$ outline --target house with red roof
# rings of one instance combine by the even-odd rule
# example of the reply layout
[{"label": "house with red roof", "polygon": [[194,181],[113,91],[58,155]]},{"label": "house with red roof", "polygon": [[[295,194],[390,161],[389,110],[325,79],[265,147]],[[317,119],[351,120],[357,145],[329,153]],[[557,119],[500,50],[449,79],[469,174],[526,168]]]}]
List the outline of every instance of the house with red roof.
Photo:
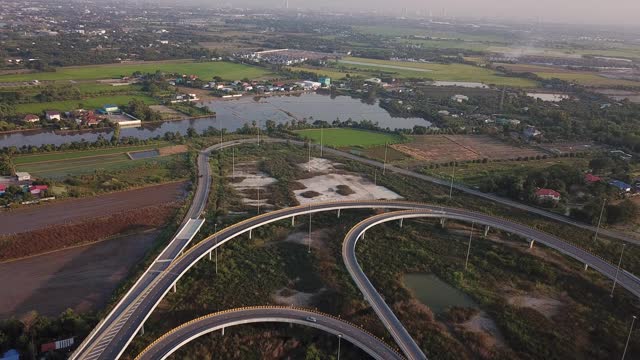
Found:
[{"label": "house with red roof", "polygon": [[32,114],[27,114],[23,119],[24,122],[27,123],[35,123],[40,121],[40,120],[39,116]]},{"label": "house with red roof", "polygon": [[598,176],[596,176],[590,173],[589,173],[585,175],[585,181],[588,183],[594,183],[601,182],[602,180],[602,178]]},{"label": "house with red roof", "polygon": [[0,195],[3,195],[6,191],[6,185],[0,184]]},{"label": "house with red roof", "polygon": [[48,190],[48,186],[46,185],[31,185],[33,186],[29,186],[29,192],[33,195],[38,195],[43,191]]},{"label": "house with red roof", "polygon": [[543,188],[536,190],[535,194],[537,199],[540,201],[550,200],[553,201],[559,201],[561,197],[560,193],[554,190],[550,189],[541,189]]}]

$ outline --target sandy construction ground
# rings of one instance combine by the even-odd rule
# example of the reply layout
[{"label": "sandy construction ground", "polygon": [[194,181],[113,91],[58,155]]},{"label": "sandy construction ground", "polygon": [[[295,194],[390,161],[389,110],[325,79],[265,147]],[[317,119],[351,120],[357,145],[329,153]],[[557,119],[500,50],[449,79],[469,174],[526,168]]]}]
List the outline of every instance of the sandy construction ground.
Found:
[{"label": "sandy construction ground", "polygon": [[88,218],[105,216],[127,210],[172,202],[183,198],[185,194],[184,183],[172,183],[87,198],[66,200],[38,206],[28,207],[11,211],[0,212],[0,218],[2,218],[2,226],[0,226],[0,235],[26,232],[52,225],[69,223]]},{"label": "sandy construction ground", "polygon": [[[396,193],[384,187],[376,185],[371,181],[358,174],[341,172],[337,173],[332,172],[342,164],[332,162],[326,159],[312,158],[310,162],[298,165],[305,170],[311,167],[311,172],[319,175],[304,179],[296,180],[307,188],[293,191],[297,199],[301,205],[321,201],[360,200],[383,199],[401,199],[402,197]],[[346,195],[342,195],[336,192],[339,185],[345,185],[349,187],[353,193]],[[318,193],[319,195],[309,198],[300,195],[310,191]]]},{"label": "sandy construction ground", "polygon": [[160,231],[152,231],[147,233],[126,236],[89,245],[0,264],[0,283],[3,287],[0,303],[0,318],[7,318],[12,316],[21,317],[34,310],[45,315],[55,316],[68,308],[81,312],[99,309],[105,305],[118,284],[152,245]]}]

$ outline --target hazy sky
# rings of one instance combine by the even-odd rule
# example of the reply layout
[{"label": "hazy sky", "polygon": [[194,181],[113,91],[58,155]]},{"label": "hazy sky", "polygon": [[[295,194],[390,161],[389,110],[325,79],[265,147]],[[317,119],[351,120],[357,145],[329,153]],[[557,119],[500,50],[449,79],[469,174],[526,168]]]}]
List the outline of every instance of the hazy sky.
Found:
[{"label": "hazy sky", "polygon": [[[508,18],[517,19],[534,19],[539,18],[547,22],[560,22],[602,24],[640,24],[640,0],[392,0],[289,0],[290,8],[302,7],[307,8],[339,8],[348,9],[363,8],[394,9],[398,11],[405,7],[411,10],[432,11],[435,16],[443,13],[443,8],[448,16]],[[236,5],[247,4],[258,6],[282,7],[284,0],[217,0]],[[216,0],[205,2],[210,4]],[[201,2],[205,0],[190,0]]]}]

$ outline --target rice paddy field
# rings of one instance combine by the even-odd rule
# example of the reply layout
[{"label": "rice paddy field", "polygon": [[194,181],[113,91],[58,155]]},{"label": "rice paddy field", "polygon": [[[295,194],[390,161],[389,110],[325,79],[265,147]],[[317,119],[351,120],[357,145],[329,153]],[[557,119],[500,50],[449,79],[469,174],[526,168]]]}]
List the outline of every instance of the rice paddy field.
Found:
[{"label": "rice paddy field", "polygon": [[0,76],[0,82],[13,82],[37,80],[42,81],[77,80],[93,80],[115,78],[119,78],[123,76],[129,76],[136,71],[152,73],[158,71],[173,73],[193,74],[205,79],[210,79],[215,76],[219,76],[226,80],[238,80],[246,77],[252,79],[269,76],[271,74],[263,68],[227,62],[196,62],[189,60],[174,61],[144,62],[132,64],[127,63],[83,66],[66,67],[56,68],[56,72],[47,72],[5,75]]},{"label": "rice paddy field", "polygon": [[302,137],[307,138],[316,143],[320,143],[322,137],[322,143],[327,146],[335,147],[339,148],[352,146],[366,148],[380,145],[398,143],[405,140],[399,135],[363,130],[343,128],[329,128],[327,129],[308,129],[295,131]]},{"label": "rice paddy field", "polygon": [[392,74],[400,77],[421,78],[440,81],[481,82],[487,84],[493,84],[499,86],[526,87],[536,87],[537,83],[531,80],[513,77],[507,77],[494,70],[463,64],[447,64],[425,63],[380,60],[363,58],[347,57],[337,63],[345,68],[340,70],[347,72],[347,69],[366,70],[368,71],[375,70]]},{"label": "rice paddy field", "polygon": [[531,72],[543,78],[548,79],[555,78],[580,84],[586,86],[604,87],[611,86],[640,86],[640,82],[621,79],[611,79],[598,74],[597,72],[579,71],[575,71],[557,67],[522,64],[510,64],[496,63],[495,66],[501,66],[507,69],[518,72]]}]

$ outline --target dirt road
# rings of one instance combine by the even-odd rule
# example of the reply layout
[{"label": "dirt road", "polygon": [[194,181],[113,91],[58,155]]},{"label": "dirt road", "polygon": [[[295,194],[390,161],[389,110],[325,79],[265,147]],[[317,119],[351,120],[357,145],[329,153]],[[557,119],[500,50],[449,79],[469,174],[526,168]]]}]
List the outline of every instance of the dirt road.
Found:
[{"label": "dirt road", "polygon": [[21,317],[33,310],[46,315],[55,316],[68,308],[83,312],[102,308],[106,304],[117,285],[152,245],[159,232],[159,230],[139,234],[126,236],[89,245],[5,263],[0,263],[0,282],[3,288],[0,298],[0,318],[7,318],[12,316]]},{"label": "dirt road", "polygon": [[126,210],[162,204],[175,201],[183,198],[185,194],[185,183],[172,183],[139,189],[87,198],[61,201],[39,206],[35,206],[11,211],[0,212],[1,223],[0,230],[0,235],[26,232],[56,224],[63,224],[94,217],[99,217],[116,213]]}]

